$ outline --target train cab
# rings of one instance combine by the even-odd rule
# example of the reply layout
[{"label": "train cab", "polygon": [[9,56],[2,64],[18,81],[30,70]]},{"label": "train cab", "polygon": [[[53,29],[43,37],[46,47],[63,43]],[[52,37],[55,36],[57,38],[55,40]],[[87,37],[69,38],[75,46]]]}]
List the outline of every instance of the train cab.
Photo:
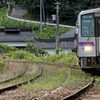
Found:
[{"label": "train cab", "polygon": [[100,67],[100,8],[96,8],[98,9],[92,9],[83,11],[82,10],[78,16],[78,35],[77,50],[77,55],[79,58],[79,63],[82,69],[92,68],[96,68]]}]

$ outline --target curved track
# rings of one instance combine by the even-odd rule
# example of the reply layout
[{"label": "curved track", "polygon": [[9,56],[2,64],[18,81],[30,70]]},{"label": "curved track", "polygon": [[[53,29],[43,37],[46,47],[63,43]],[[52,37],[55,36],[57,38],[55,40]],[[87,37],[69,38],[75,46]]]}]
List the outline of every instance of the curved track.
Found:
[{"label": "curved track", "polygon": [[[15,82],[17,84],[14,84],[10,85],[10,84],[6,86],[6,85],[0,88],[0,93],[4,92],[4,91],[13,89],[18,88],[16,87],[23,85],[21,84],[25,84],[29,82],[30,80],[30,82],[33,81],[42,75],[43,71],[44,70],[40,67],[38,67],[36,74],[36,75],[31,76],[33,75],[30,76],[29,75],[27,79],[17,83]],[[21,75],[25,74],[28,69],[29,68],[25,68],[25,70],[19,75],[10,79],[2,81],[0,84],[1,85],[11,82],[14,83],[11,81],[15,81],[13,80],[21,76],[22,78],[23,76]],[[25,77],[27,77],[26,75]],[[28,71],[28,73],[29,73],[29,72]]]},{"label": "curved track", "polygon": [[[95,77],[94,77],[91,79],[90,83],[87,84],[88,84],[79,90],[80,90],[68,96],[67,96],[61,99],[61,100],[75,100],[76,98],[79,98],[79,96],[81,96],[81,94],[84,94],[90,87],[94,85],[95,82]],[[100,69],[97,69],[95,70],[96,72],[93,71],[93,73],[91,72],[91,74],[93,74],[95,76],[95,75],[100,75]],[[88,99],[83,99],[83,100],[88,100]],[[70,67],[70,68],[73,68],[73,67]],[[100,99],[100,96],[99,96],[99,99]],[[96,95],[94,95],[96,97]],[[89,100],[91,100],[90,98]],[[98,70],[96,71],[96,70]],[[98,71],[98,72],[97,71]],[[95,73],[95,74],[94,73]],[[80,99],[79,100],[80,100]]]},{"label": "curved track", "polygon": [[61,99],[62,100],[74,100],[80,95],[85,92],[87,91],[85,90],[88,90],[92,85],[93,87],[94,80],[95,82],[95,78],[92,78],[91,82],[89,83],[81,89],[78,91],[72,94]]},{"label": "curved track", "polygon": [[[80,84],[79,86],[78,84],[79,88],[78,87],[76,88],[75,89],[75,90],[70,90],[68,87],[68,90],[65,86],[65,88],[63,87],[56,89],[52,91],[51,92],[44,95],[42,96],[48,100],[52,100],[50,99],[57,100],[75,100],[76,98],[81,96],[81,94],[83,94],[88,88],[89,90],[89,87],[93,86],[93,85],[95,78],[91,78],[91,81],[90,78],[88,78],[88,80],[85,84],[87,84],[83,87],[82,88],[83,84],[81,87],[81,90],[80,88]],[[78,68],[69,67],[67,68],[72,70],[73,68],[73,70],[76,69],[76,70],[80,68]],[[73,86],[71,89],[74,89],[74,88]],[[70,77],[69,75],[69,78],[66,79],[70,79]],[[69,74],[70,75],[70,71]],[[87,80],[87,78],[85,79]],[[32,100],[31,98],[30,100]],[[45,100],[44,98],[43,100]],[[88,82],[88,85],[87,83]]]},{"label": "curved track", "polygon": [[15,79],[18,77],[20,77],[27,71],[27,67],[25,67],[25,69],[19,74],[13,77],[6,80],[0,81],[0,85],[2,83],[5,83]]}]

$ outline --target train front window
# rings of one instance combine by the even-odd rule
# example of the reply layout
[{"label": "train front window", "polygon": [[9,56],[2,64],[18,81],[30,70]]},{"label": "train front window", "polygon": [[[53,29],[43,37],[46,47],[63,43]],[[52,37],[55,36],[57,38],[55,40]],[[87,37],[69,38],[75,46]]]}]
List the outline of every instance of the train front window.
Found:
[{"label": "train front window", "polygon": [[81,22],[81,29],[82,27],[81,32],[83,37],[93,37],[94,35],[94,15],[93,14],[89,14],[87,15],[82,15],[81,18],[82,19]]}]

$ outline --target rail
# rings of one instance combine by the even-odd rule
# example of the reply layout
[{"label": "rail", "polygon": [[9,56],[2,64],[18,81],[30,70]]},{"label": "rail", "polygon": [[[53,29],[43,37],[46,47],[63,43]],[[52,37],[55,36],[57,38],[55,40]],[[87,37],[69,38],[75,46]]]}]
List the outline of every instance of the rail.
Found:
[{"label": "rail", "polygon": [[72,94],[61,99],[62,100],[75,100],[75,98],[76,98],[84,92],[85,92],[92,86],[93,86],[94,81],[95,83],[95,77],[93,77],[90,82],[91,83],[89,83],[81,89],[78,91]]},{"label": "rail", "polygon": [[[0,89],[0,93],[1,93],[7,90],[15,89],[19,86],[24,85],[22,84],[26,84],[30,81],[31,82],[38,78],[38,77],[42,76],[43,70],[43,68],[39,67],[38,69],[38,73],[33,77],[32,77],[27,80],[25,80],[19,83],[7,86],[4,87]],[[3,81],[6,82],[11,80],[5,80],[7,81]],[[3,83],[3,82],[2,81],[2,83]]]}]

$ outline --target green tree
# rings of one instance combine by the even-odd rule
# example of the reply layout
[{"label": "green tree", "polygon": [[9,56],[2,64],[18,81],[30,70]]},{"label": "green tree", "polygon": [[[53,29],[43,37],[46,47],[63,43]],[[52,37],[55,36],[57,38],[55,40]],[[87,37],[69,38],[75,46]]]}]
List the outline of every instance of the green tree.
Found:
[{"label": "green tree", "polygon": [[[67,24],[72,24],[70,25],[74,24],[80,11],[88,9],[100,7],[100,0],[44,0],[45,10],[46,19],[47,18],[51,18],[51,17],[52,14],[56,14],[55,4],[53,4],[57,1],[59,1],[61,3],[60,8],[60,24],[61,22]],[[40,7],[39,9],[40,1],[41,0],[14,0],[15,2],[15,3],[19,4],[24,5],[26,9],[28,9],[29,12],[34,18],[39,19],[39,16],[40,12],[39,14]],[[1,2],[4,0],[0,0]]]},{"label": "green tree", "polygon": [[35,42],[34,40],[30,40],[28,41],[27,42],[27,48],[26,46],[25,50],[31,52],[29,53],[33,53],[36,54],[37,52],[34,46]]}]

